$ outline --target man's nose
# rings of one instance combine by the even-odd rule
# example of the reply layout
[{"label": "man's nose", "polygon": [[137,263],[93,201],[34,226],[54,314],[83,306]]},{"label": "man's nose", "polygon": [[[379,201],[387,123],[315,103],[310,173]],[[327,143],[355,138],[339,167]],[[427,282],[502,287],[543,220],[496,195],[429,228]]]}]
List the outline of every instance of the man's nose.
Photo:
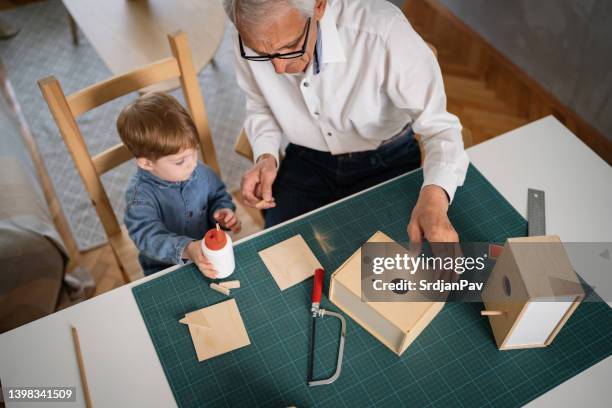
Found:
[{"label": "man's nose", "polygon": [[286,71],[287,61],[282,59],[277,58],[273,58],[271,61],[277,74],[284,74]]}]

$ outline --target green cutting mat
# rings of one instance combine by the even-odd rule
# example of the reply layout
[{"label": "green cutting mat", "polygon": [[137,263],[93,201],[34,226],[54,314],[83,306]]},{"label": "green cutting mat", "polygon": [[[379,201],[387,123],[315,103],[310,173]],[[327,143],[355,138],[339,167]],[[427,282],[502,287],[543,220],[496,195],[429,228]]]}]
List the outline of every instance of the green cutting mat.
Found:
[{"label": "green cutting mat", "polygon": [[[395,355],[349,318],[341,377],[331,385],[310,388],[306,385],[311,279],[281,292],[258,256],[258,251],[299,233],[303,236],[327,271],[325,294],[329,283],[329,275],[378,229],[399,241],[406,241],[406,225],[422,182],[422,172],[416,171],[239,245],[235,249],[237,269],[232,278],[240,279],[243,287],[233,291],[252,345],[201,363],[197,361],[187,327],[177,322],[186,313],[227,299],[208,287],[208,283],[193,266],[187,266],[134,288],[134,295],[178,405],[184,407],[325,406],[334,407],[391,406],[452,406],[457,407],[520,406],[612,354],[612,310],[604,303],[581,304],[549,348],[501,352],[497,351],[487,319],[479,316],[481,304],[447,304],[443,310],[400,358]],[[465,184],[457,193],[449,215],[462,240],[476,242],[503,242],[506,238],[526,235],[526,222],[474,167],[470,166]],[[339,328],[337,319],[327,318],[318,321],[316,373],[323,376],[332,372],[335,365]],[[322,306],[335,309],[325,298]]]}]

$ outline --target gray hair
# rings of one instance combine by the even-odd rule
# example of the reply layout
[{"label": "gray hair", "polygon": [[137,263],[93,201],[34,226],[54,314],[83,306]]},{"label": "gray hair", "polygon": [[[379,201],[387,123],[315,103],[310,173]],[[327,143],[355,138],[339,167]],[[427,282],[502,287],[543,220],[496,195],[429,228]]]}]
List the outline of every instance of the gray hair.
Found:
[{"label": "gray hair", "polygon": [[223,0],[223,4],[227,15],[234,25],[237,26],[236,22],[239,17],[241,25],[260,24],[278,15],[283,6],[287,6],[295,8],[307,17],[312,17],[316,0]]}]

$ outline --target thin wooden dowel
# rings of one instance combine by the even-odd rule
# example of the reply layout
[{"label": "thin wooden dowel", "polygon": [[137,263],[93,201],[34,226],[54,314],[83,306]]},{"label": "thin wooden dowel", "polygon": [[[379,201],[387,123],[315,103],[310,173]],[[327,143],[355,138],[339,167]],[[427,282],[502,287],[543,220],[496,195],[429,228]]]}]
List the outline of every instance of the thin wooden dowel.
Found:
[{"label": "thin wooden dowel", "polygon": [[504,312],[502,311],[484,310],[482,310],[481,313],[482,316],[499,316],[504,314]]},{"label": "thin wooden dowel", "polygon": [[88,387],[87,379],[82,356],[78,334],[76,327],[72,326],[72,335],[78,363],[83,393],[85,399],[86,407],[90,408],[92,407],[92,403]]}]

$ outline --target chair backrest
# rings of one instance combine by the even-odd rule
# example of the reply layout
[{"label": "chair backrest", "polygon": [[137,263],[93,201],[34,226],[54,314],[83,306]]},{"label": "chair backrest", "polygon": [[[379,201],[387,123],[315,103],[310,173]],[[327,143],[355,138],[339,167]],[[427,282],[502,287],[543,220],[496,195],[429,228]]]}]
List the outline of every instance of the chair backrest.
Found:
[{"label": "chair backrest", "polygon": [[39,80],[39,86],[65,142],[106,232],[109,237],[121,233],[120,225],[115,215],[99,176],[133,157],[125,145],[120,143],[93,157],[90,155],[76,121],[77,117],[103,104],[125,95],[159,83],[178,78],[183,92],[186,104],[197,129],[202,158],[220,177],[220,171],[210,131],[204,102],[197,78],[186,34],[179,32],[168,36],[171,50],[173,56],[123,74],[115,76],[69,95],[65,95],[58,80],[52,76]]},{"label": "chair backrest", "polygon": [[254,160],[252,148],[248,139],[245,129],[243,128],[238,138],[235,143],[234,147],[234,151],[241,156],[246,158],[251,161]]}]

